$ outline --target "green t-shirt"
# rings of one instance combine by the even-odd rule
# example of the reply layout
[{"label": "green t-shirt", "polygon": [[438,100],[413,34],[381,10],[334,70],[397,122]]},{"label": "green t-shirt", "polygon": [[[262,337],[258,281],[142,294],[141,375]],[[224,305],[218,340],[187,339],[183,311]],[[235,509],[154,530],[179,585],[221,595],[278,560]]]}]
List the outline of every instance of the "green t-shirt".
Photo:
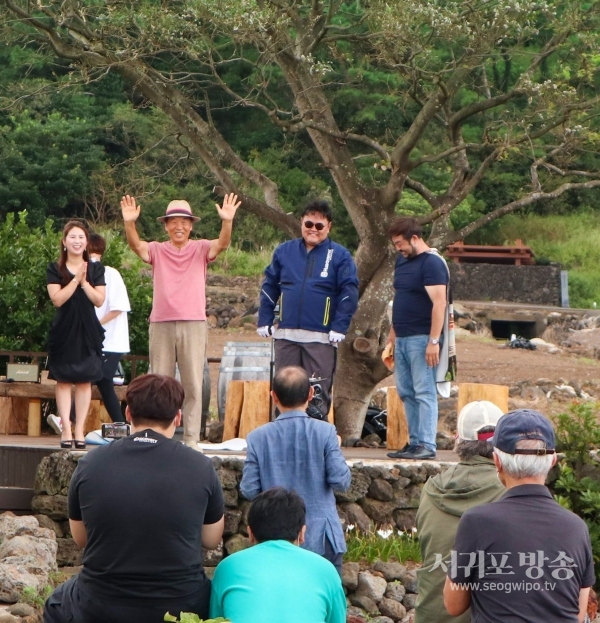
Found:
[{"label": "green t-shirt", "polygon": [[210,610],[211,618],[224,617],[235,623],[264,623],[271,620],[280,623],[346,623],[346,601],[340,577],[333,565],[323,557],[282,540],[261,543],[227,557],[218,566],[213,577]]}]

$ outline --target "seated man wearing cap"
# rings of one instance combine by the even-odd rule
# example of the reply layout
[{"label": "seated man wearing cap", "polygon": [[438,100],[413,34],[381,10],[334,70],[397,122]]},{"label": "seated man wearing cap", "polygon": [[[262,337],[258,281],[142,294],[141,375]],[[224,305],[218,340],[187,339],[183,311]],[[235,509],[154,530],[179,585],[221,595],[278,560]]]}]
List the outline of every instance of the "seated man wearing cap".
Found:
[{"label": "seated man wearing cap", "polygon": [[493,438],[494,460],[500,480],[507,490],[501,500],[470,509],[460,520],[444,586],[444,603],[450,615],[457,616],[471,608],[471,620],[483,623],[520,621],[524,622],[565,623],[582,622],[585,618],[589,589],[595,582],[594,565],[588,529],[583,520],[557,503],[545,486],[546,475],[556,462],[554,431],[548,419],[538,412],[521,408],[504,415],[498,422]]},{"label": "seated man wearing cap", "polygon": [[498,479],[493,459],[493,448],[491,441],[497,421],[504,414],[499,407],[488,401],[476,401],[468,404],[462,409],[458,417],[455,450],[461,460],[442,473],[428,480],[423,489],[416,519],[423,564],[417,571],[418,585],[418,594],[415,613],[415,623],[469,623],[470,613],[466,612],[458,618],[451,617],[444,608],[443,591],[446,576],[439,562],[441,556],[445,564],[449,564],[450,554],[460,518],[466,511],[475,506],[495,501],[506,491]]},{"label": "seated man wearing cap", "polygon": [[216,206],[222,225],[219,238],[212,240],[189,240],[193,225],[201,219],[193,215],[188,201],[178,200],[170,202],[164,216],[157,218],[163,223],[170,240],[163,242],[147,242],[140,239],[136,229],[136,223],[141,210],[134,197],[127,195],[122,198],[121,205],[127,240],[131,248],[143,261],[152,265],[153,283],[153,304],[150,316],[149,337],[150,368],[153,373],[174,376],[177,364],[185,394],[183,408],[184,444],[196,449],[200,437],[202,412],[202,388],[206,340],[206,299],[205,288],[207,264],[230,245],[233,218],[239,205],[236,194],[225,195],[222,207]]}]

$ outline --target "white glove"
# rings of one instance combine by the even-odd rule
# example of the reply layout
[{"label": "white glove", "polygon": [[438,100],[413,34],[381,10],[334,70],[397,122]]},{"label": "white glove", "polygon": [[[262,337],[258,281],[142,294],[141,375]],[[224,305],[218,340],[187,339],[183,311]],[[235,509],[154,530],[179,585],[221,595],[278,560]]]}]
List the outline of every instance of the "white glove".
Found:
[{"label": "white glove", "polygon": [[341,342],[345,339],[345,335],[334,331],[330,331],[329,334],[329,339],[330,343],[335,344],[337,344]]},{"label": "white glove", "polygon": [[272,336],[274,332],[274,327],[272,326],[265,326],[257,328],[257,333],[260,337],[267,338]]}]

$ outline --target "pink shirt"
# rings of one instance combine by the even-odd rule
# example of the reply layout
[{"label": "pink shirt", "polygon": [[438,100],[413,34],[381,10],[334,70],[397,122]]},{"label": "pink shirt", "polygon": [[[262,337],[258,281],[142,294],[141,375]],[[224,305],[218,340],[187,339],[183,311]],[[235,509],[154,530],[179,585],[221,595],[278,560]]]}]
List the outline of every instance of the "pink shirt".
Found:
[{"label": "pink shirt", "polygon": [[153,304],[149,322],[186,321],[206,320],[206,298],[205,289],[207,265],[209,261],[210,240],[190,240],[180,251],[169,242],[150,242],[148,246],[150,263],[153,268]]}]

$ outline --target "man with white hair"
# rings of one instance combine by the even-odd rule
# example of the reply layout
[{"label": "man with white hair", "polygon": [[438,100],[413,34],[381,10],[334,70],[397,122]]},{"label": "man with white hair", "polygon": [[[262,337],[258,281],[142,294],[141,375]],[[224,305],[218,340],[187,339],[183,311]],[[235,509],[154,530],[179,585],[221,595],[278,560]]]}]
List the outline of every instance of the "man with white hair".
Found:
[{"label": "man with white hair", "polygon": [[233,219],[240,204],[233,193],[224,196],[223,205],[216,208],[222,223],[219,238],[211,240],[190,240],[193,225],[201,219],[193,215],[189,202],[182,200],[172,201],[168,204],[165,215],[157,218],[163,223],[169,238],[166,242],[149,242],[141,240],[135,226],[141,210],[134,197],[127,195],[122,198],[121,206],[127,240],[130,247],[142,260],[152,266],[153,284],[153,299],[149,330],[149,359],[152,373],[174,377],[177,364],[185,394],[183,409],[184,443],[197,450],[200,436],[202,411],[202,387],[207,334],[206,325],[206,295],[205,290],[207,265],[230,245]]},{"label": "man with white hair", "polygon": [[585,617],[590,587],[596,582],[589,532],[583,520],[559,505],[545,486],[547,474],[556,462],[555,437],[550,421],[537,411],[521,409],[506,414],[498,422],[493,439],[495,463],[500,480],[507,490],[501,500],[471,509],[460,520],[444,586],[444,604],[450,614],[457,617],[471,607],[471,620],[480,623],[524,621],[551,623],[581,623]]},{"label": "man with white hair", "polygon": [[429,479],[423,488],[416,520],[423,563],[422,567],[417,570],[418,594],[415,612],[415,623],[469,623],[470,613],[466,612],[457,619],[450,616],[444,608],[443,591],[446,576],[439,561],[443,560],[445,565],[449,564],[450,554],[460,518],[466,511],[475,506],[492,502],[500,498],[505,490],[498,479],[493,460],[493,448],[491,441],[497,422],[504,412],[490,401],[476,401],[468,404],[459,412],[457,423],[457,437],[454,449],[460,460],[443,472]]}]

